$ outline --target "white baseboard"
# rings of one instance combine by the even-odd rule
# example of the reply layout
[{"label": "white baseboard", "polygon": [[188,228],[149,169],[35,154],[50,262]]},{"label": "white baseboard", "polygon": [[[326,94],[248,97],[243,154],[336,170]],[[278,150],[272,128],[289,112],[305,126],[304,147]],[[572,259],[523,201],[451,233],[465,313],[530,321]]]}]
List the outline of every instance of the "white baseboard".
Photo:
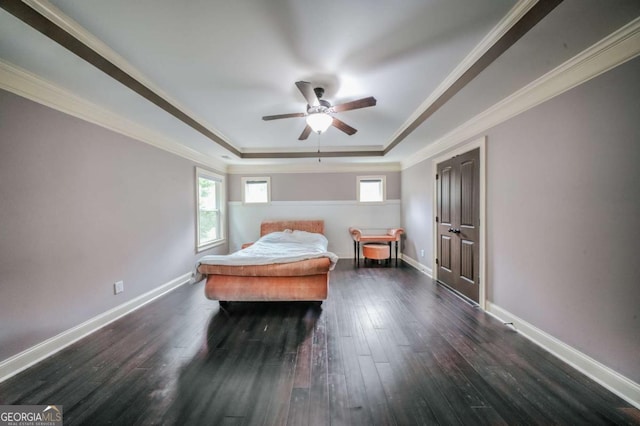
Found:
[{"label": "white baseboard", "polygon": [[433,273],[432,269],[420,263],[414,259],[402,253],[401,255],[401,259],[405,262],[419,271],[431,278],[433,278],[432,271]]},{"label": "white baseboard", "polygon": [[81,339],[114,321],[152,301],[170,291],[189,282],[191,278],[191,271],[178,277],[148,292],[109,310],[34,346],[5,360],[0,363],[0,383]]},{"label": "white baseboard", "polygon": [[600,363],[572,347],[532,325],[491,302],[486,301],[486,311],[505,323],[512,323],[517,332],[573,367],[640,410],[640,385]]}]

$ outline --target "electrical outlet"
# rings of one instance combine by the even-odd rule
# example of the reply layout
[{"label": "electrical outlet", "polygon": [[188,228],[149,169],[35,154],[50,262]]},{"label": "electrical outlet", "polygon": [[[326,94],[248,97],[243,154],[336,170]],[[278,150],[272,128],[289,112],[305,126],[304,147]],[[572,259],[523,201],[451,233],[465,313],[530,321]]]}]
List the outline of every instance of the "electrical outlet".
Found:
[{"label": "electrical outlet", "polygon": [[425,255],[424,249],[421,249],[420,252],[420,256],[422,257],[426,256]]},{"label": "electrical outlet", "polygon": [[118,294],[123,292],[124,290],[124,285],[123,281],[119,281],[115,283],[114,284],[114,294]]}]

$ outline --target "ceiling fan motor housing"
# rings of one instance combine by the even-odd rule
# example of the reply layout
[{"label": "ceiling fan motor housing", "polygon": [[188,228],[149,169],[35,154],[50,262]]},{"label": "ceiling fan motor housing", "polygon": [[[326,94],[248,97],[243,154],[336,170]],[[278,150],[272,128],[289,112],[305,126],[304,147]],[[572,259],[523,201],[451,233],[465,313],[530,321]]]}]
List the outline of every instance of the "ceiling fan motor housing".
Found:
[{"label": "ceiling fan motor housing", "polygon": [[320,99],[320,101],[319,99],[320,105],[316,106],[307,106],[307,112],[308,114],[321,113],[326,113],[330,112],[331,105],[328,101]]},{"label": "ceiling fan motor housing", "polygon": [[331,103],[326,100],[320,98],[324,95],[324,89],[321,87],[317,87],[313,89],[316,96],[318,100],[319,104],[318,106],[307,105],[307,114],[322,113],[328,113],[331,107]]}]

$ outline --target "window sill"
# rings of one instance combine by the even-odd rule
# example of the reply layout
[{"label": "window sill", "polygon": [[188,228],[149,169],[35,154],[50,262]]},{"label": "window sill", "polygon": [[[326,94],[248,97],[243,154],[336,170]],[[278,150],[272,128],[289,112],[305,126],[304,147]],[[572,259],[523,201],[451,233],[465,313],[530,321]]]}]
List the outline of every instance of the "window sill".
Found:
[{"label": "window sill", "polygon": [[199,253],[210,249],[216,247],[220,246],[226,243],[226,239],[221,239],[206,244],[198,247],[196,247],[196,253]]}]

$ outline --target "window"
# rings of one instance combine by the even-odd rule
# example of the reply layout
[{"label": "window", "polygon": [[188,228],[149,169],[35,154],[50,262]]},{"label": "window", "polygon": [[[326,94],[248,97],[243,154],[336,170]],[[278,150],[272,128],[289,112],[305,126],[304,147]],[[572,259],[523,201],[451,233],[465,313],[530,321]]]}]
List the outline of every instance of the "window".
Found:
[{"label": "window", "polygon": [[362,176],[357,178],[357,195],[358,201],[363,203],[374,202],[384,202],[386,198],[386,176]]},{"label": "window", "polygon": [[243,203],[270,203],[270,177],[242,177]]},{"label": "window", "polygon": [[224,211],[225,202],[224,177],[196,167],[197,205],[197,251],[201,251],[222,243],[224,239],[225,220]]}]

